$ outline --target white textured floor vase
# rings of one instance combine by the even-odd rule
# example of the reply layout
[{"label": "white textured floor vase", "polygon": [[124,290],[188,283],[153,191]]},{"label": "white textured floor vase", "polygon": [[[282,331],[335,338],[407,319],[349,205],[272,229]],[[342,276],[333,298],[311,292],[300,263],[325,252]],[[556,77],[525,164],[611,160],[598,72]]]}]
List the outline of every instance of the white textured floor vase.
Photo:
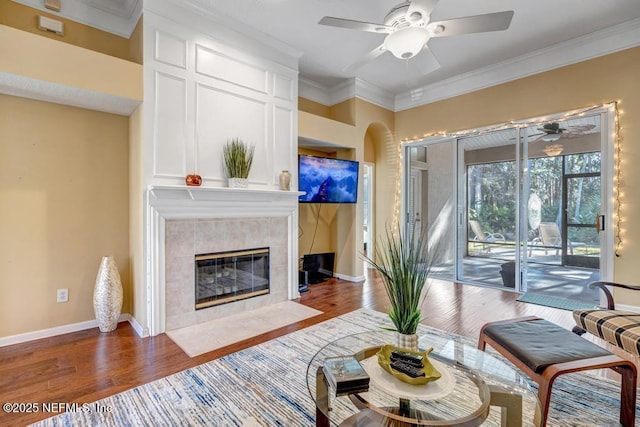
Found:
[{"label": "white textured floor vase", "polygon": [[123,290],[121,281],[117,266],[112,256],[103,256],[95,283],[93,300],[96,319],[101,332],[110,332],[116,329],[121,312],[123,300]]}]

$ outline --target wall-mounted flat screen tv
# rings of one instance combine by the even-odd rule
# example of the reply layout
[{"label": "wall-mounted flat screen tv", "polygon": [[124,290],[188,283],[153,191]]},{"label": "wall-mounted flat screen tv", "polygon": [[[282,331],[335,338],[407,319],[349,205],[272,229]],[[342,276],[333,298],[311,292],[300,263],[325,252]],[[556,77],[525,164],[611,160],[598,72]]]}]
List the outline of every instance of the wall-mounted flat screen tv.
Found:
[{"label": "wall-mounted flat screen tv", "polygon": [[299,197],[299,202],[304,203],[357,203],[357,195],[359,163],[355,161],[304,155],[299,155],[299,179],[298,184],[299,190],[307,193]]}]

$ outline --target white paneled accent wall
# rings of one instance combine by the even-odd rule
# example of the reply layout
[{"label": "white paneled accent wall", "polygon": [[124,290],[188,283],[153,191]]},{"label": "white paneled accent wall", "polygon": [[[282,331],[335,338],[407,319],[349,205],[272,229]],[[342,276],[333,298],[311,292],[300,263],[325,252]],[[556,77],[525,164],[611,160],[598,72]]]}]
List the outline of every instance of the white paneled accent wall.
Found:
[{"label": "white paneled accent wall", "polygon": [[[142,188],[144,192],[144,274],[146,295],[139,295],[147,304],[148,329],[151,336],[164,332],[167,325],[177,327],[247,309],[253,304],[261,304],[260,299],[247,303],[230,303],[224,308],[212,307],[193,317],[194,310],[179,311],[182,301],[167,283],[174,273],[170,256],[172,242],[165,239],[165,221],[178,219],[195,225],[208,223],[208,235],[229,235],[229,226],[242,235],[248,221],[236,221],[240,217],[249,217],[261,224],[279,223],[279,228],[266,227],[274,236],[252,236],[260,241],[284,242],[272,247],[282,263],[272,266],[280,273],[274,277],[275,292],[261,302],[298,297],[298,231],[297,192],[280,190],[278,176],[283,169],[292,172],[292,190],[297,189],[297,108],[298,86],[297,55],[238,33],[215,16],[195,14],[177,0],[155,0],[144,3],[144,78]],[[249,175],[249,189],[228,189],[223,163],[223,146],[232,138],[238,138],[255,146],[254,162]],[[205,242],[212,248],[224,243],[232,250],[241,248],[242,239],[226,238],[224,242],[216,241]],[[185,176],[195,172],[203,178],[202,188],[186,187]],[[204,237],[198,234],[202,227],[195,227],[193,242]]]},{"label": "white paneled accent wall", "polygon": [[248,181],[253,188],[277,189],[279,173],[283,170],[295,171],[297,164],[297,70],[269,59],[231,47],[215,35],[216,25],[210,25],[210,33],[205,34],[145,10],[144,32],[145,54],[144,62],[145,88],[145,109],[148,113],[152,131],[149,156],[152,168],[145,171],[145,185],[170,185],[183,184],[186,174],[196,173],[202,176],[204,187],[226,186],[226,181],[222,161],[222,150],[225,143],[233,138],[238,138],[255,146],[255,159]]}]

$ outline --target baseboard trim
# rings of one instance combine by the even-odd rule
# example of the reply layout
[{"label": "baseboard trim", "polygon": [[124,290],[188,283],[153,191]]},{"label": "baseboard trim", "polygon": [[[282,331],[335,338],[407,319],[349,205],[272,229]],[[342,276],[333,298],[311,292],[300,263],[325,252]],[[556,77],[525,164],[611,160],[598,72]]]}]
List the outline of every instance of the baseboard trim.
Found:
[{"label": "baseboard trim", "polygon": [[149,336],[149,332],[148,328],[144,328],[135,318],[134,316],[129,316],[129,322],[134,330],[138,335],[141,338],[147,337]]},{"label": "baseboard trim", "polygon": [[335,273],[334,276],[340,279],[352,282],[358,282],[363,281],[366,279],[365,276],[356,276],[358,277],[350,276],[338,273]]},{"label": "baseboard trim", "polygon": [[[65,334],[98,327],[97,320],[93,320],[64,325],[52,328],[8,336],[0,338],[0,347],[12,345]],[[129,313],[122,313],[119,318],[119,322],[131,322],[131,317]],[[134,320],[142,332],[143,329],[134,318]],[[133,322],[132,325],[136,331],[140,335]]]}]

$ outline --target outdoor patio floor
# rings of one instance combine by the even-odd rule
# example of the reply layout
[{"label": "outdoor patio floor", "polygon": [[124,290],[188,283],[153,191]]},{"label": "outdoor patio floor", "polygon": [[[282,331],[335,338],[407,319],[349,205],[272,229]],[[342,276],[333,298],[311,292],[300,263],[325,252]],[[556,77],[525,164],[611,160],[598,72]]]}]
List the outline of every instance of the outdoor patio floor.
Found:
[{"label": "outdoor patio floor", "polygon": [[[599,280],[600,274],[599,270],[593,269],[561,265],[561,257],[550,250],[547,255],[542,251],[534,251],[533,256],[528,258],[527,273],[527,292],[563,298],[573,301],[597,305],[600,301],[599,290],[587,288],[590,282]],[[500,272],[504,263],[514,259],[513,253],[492,251],[478,256],[467,256],[463,260],[462,276],[459,281],[463,283],[467,283],[498,288],[513,289],[505,285]],[[453,268],[452,266],[439,266],[432,270],[432,276],[444,279],[451,280]]]}]

